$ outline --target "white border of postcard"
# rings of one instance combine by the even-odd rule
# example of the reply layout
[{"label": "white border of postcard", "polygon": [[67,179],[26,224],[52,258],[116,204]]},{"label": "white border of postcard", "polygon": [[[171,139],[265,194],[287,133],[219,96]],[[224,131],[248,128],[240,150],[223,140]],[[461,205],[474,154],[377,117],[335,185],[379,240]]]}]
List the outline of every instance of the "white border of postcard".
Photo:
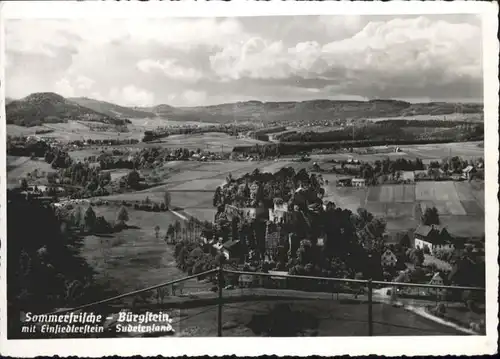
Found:
[{"label": "white border of postcard", "polygon": [[[285,15],[352,14],[424,14],[475,13],[483,19],[484,98],[485,112],[486,212],[487,296],[487,336],[369,337],[260,338],[185,338],[93,339],[6,340],[5,245],[1,245],[0,332],[0,351],[2,355],[25,357],[48,355],[98,357],[108,355],[163,355],[168,356],[191,355],[241,355],[254,356],[267,354],[307,356],[312,355],[363,355],[374,354],[391,356],[402,355],[455,355],[492,354],[497,351],[498,294],[498,204],[497,200],[498,186],[498,57],[499,49],[496,35],[498,26],[498,7],[496,3],[464,1],[446,2],[303,2],[281,1],[260,2],[250,1],[215,2],[193,1],[170,2],[114,2],[18,1],[0,3],[1,42],[0,64],[4,64],[4,37],[3,18],[96,18],[162,17],[171,16],[175,17]],[[0,85],[1,150],[0,163],[0,194],[2,198],[0,205],[0,240],[6,238],[5,177],[5,135],[4,88]],[[3,66],[0,72],[3,85],[4,71]]]}]

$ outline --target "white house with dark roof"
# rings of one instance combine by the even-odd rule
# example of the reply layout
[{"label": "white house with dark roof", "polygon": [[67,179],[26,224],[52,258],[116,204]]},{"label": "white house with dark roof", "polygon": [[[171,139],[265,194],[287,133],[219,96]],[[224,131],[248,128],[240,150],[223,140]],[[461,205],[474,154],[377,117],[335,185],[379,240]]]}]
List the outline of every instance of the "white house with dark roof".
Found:
[{"label": "white house with dark roof", "polygon": [[439,226],[433,225],[429,226],[425,225],[421,225],[414,231],[414,236],[415,248],[423,249],[427,246],[431,254],[438,249],[449,250],[453,250],[454,246],[452,242],[452,238],[446,229]]}]

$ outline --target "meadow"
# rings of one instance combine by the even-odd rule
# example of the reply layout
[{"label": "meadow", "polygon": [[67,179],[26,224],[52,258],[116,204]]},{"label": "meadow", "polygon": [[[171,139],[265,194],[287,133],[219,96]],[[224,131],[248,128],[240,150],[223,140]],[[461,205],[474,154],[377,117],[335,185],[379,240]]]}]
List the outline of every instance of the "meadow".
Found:
[{"label": "meadow", "polygon": [[[148,197],[153,201],[162,202],[164,193],[167,189],[171,194],[171,206],[188,215],[196,217],[201,220],[213,221],[216,210],[212,204],[213,194],[216,188],[226,182],[226,177],[230,174],[235,178],[251,172],[257,168],[263,172],[267,171],[274,172],[285,166],[295,164],[288,161],[263,161],[253,162],[245,161],[235,162],[221,161],[209,162],[187,161],[171,161],[153,171],[162,178],[163,184],[141,191],[106,196],[102,199],[117,201],[141,201]],[[142,171],[144,176],[149,171]]]},{"label": "meadow", "polygon": [[311,159],[315,161],[344,160],[351,158],[355,158],[361,161],[368,162],[373,162],[377,160],[383,160],[387,157],[394,161],[398,158],[403,158],[413,160],[420,158],[423,162],[427,164],[431,161],[439,161],[443,158],[457,156],[469,160],[484,157],[484,153],[483,142],[474,142],[450,143],[434,144],[412,145],[406,145],[396,146],[400,149],[399,153],[394,151],[395,146],[386,147],[380,146],[369,148],[374,153],[365,153],[367,148],[354,149],[354,153],[315,154],[311,155]]},{"label": "meadow", "polygon": [[484,222],[484,189],[475,188],[473,184],[465,182],[419,182],[412,184],[385,185],[363,188],[337,188],[333,178],[329,180],[324,199],[332,201],[338,206],[354,211],[360,207],[365,208],[377,216],[387,219],[387,227],[389,231],[407,230],[416,227],[419,223],[415,215],[417,205],[423,211],[428,207],[436,207],[439,212],[441,223],[445,225],[452,234],[462,237],[478,237],[485,233]]},{"label": "meadow", "polygon": [[[175,279],[185,277],[185,273],[178,269],[173,254],[173,247],[165,244],[164,237],[169,224],[174,224],[179,218],[170,212],[153,212],[137,211],[128,207],[129,219],[127,223],[130,227],[119,232],[108,235],[90,235],[85,237],[82,254],[98,273],[97,277],[98,281],[108,283],[111,290],[121,293],[132,291]],[[104,216],[108,222],[115,221],[119,206],[94,206],[93,208],[97,216]],[[206,283],[195,281],[189,281],[184,284],[186,291],[194,292],[208,288]],[[161,228],[157,239],[154,228],[157,224]],[[185,224],[180,220],[182,227]],[[82,207],[83,212],[87,207]]]},{"label": "meadow", "polygon": [[7,156],[7,186],[14,186],[19,185],[19,181],[23,178],[27,177],[28,173],[32,173],[36,170],[41,178],[34,183],[41,184],[46,184],[46,174],[51,172],[55,172],[55,170],[51,168],[50,164],[46,163],[43,159],[35,159],[33,160],[28,157],[16,156]]}]

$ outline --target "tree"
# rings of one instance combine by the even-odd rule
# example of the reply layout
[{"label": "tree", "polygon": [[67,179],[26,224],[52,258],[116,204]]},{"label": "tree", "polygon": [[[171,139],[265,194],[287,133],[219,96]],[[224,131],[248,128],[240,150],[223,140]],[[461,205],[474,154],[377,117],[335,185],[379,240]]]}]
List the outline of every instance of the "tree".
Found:
[{"label": "tree", "polygon": [[177,239],[179,234],[181,231],[181,224],[179,220],[176,220],[175,225],[174,223],[174,228],[176,236],[176,240]]},{"label": "tree", "polygon": [[128,213],[125,207],[123,205],[118,212],[117,215],[117,221],[121,224],[119,225],[124,225],[129,219]]},{"label": "tree", "polygon": [[138,172],[134,170],[130,172],[129,172],[126,178],[126,182],[129,187],[133,189],[138,189],[139,187],[140,180],[140,176]]},{"label": "tree", "polygon": [[413,211],[413,216],[416,221],[422,221],[422,215],[423,217],[422,210],[420,203],[419,204],[418,202],[414,204]]},{"label": "tree", "polygon": [[421,266],[423,264],[424,260],[424,254],[422,249],[418,248],[414,249],[414,248],[408,249],[407,256],[412,263],[417,266]]},{"label": "tree", "polygon": [[172,240],[175,233],[175,229],[173,225],[171,224],[169,224],[167,231],[167,236],[169,236]]},{"label": "tree", "polygon": [[96,215],[94,211],[91,206],[89,206],[86,211],[84,217],[84,222],[87,229],[91,231],[92,230],[94,229],[96,222]]},{"label": "tree", "polygon": [[163,198],[163,203],[165,204],[167,211],[170,207],[171,201],[171,196],[169,192],[165,190]]},{"label": "tree", "polygon": [[422,223],[425,225],[439,225],[440,223],[439,215],[438,211],[436,207],[431,207],[433,208],[426,208],[421,218]]},{"label": "tree", "polygon": [[411,241],[407,233],[403,235],[400,240],[399,243],[402,247],[406,249],[411,247]]},{"label": "tree", "polygon": [[80,228],[82,227],[82,218],[83,216],[82,211],[80,206],[77,206],[75,210],[73,216],[73,223],[75,227]]},{"label": "tree", "polygon": [[159,233],[160,229],[161,228],[157,225],[154,227],[155,233],[156,238],[158,238]]},{"label": "tree", "polygon": [[27,191],[28,185],[26,178],[22,178],[20,181],[20,186],[21,190],[25,191],[26,189]]},{"label": "tree", "polygon": [[[6,274],[7,320],[9,336],[16,339],[23,335],[20,330],[19,316],[22,311],[32,310],[38,313],[50,312],[62,307],[72,307],[95,300],[89,296],[93,278],[93,272],[91,268],[81,255],[77,237],[70,231],[61,231],[61,220],[57,217],[52,209],[37,201],[28,201],[21,197],[9,201],[6,219],[7,235],[10,240],[6,250],[6,259],[9,264],[9,269]],[[74,281],[82,283],[78,295],[67,295],[68,284]],[[102,295],[94,291],[94,295],[98,297]],[[81,297],[86,294],[86,298]]]}]

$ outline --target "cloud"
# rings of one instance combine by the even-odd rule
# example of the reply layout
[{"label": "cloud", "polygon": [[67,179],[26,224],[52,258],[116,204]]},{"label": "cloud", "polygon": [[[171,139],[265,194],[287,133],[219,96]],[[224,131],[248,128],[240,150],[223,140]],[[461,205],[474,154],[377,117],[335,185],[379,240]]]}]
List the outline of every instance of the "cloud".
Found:
[{"label": "cloud", "polygon": [[55,83],[55,92],[63,96],[68,97],[74,97],[75,95],[75,90],[68,79],[67,78],[63,78],[61,79]]},{"label": "cloud", "polygon": [[175,106],[197,106],[201,103],[205,103],[208,97],[206,92],[202,91],[190,90],[186,90],[179,94],[171,94],[168,99],[168,102]]},{"label": "cloud", "polygon": [[154,104],[154,94],[151,92],[144,89],[138,88],[133,85],[129,85],[120,89],[115,87],[111,89],[107,98],[111,99],[114,103],[126,106],[150,106]]},{"label": "cloud", "polygon": [[18,98],[36,91],[56,91],[64,95],[89,96],[100,94],[103,100],[133,105],[168,103],[179,106],[186,106],[251,99],[270,101],[280,101],[319,98],[427,98],[439,100],[458,98],[482,99],[481,23],[475,15],[440,15],[404,16],[301,16],[218,18],[113,19],[59,20],[10,20],[6,21],[7,95]]},{"label": "cloud", "polygon": [[185,67],[181,65],[175,60],[165,60],[161,61],[157,60],[145,59],[138,62],[137,65],[138,69],[143,72],[148,74],[152,73],[156,70],[162,72],[165,77],[176,80],[188,82],[196,82],[200,80],[203,76],[202,72],[196,69],[192,68]]},{"label": "cloud", "polygon": [[82,75],[78,75],[76,79],[76,82],[78,89],[85,90],[87,90],[91,88],[95,82],[95,81],[87,77]]},{"label": "cloud", "polygon": [[[432,21],[424,17],[417,18],[370,22],[360,31],[351,37],[321,45],[315,41],[302,42],[287,48],[280,42],[269,42],[261,38],[254,38],[242,44],[232,44],[210,57],[212,69],[224,81],[244,78],[259,79],[284,79],[295,77],[306,79],[323,79],[344,82],[337,88],[346,94],[357,95],[370,95],[388,94],[395,97],[401,89],[395,86],[393,92],[386,90],[394,84],[406,84],[409,90],[413,87],[423,88],[436,86],[436,81],[449,84],[466,79],[473,83],[482,82],[481,35],[480,27],[474,25],[449,23],[442,21]],[[368,82],[367,91],[363,91],[363,82]],[[359,23],[354,20],[354,28]]]}]

